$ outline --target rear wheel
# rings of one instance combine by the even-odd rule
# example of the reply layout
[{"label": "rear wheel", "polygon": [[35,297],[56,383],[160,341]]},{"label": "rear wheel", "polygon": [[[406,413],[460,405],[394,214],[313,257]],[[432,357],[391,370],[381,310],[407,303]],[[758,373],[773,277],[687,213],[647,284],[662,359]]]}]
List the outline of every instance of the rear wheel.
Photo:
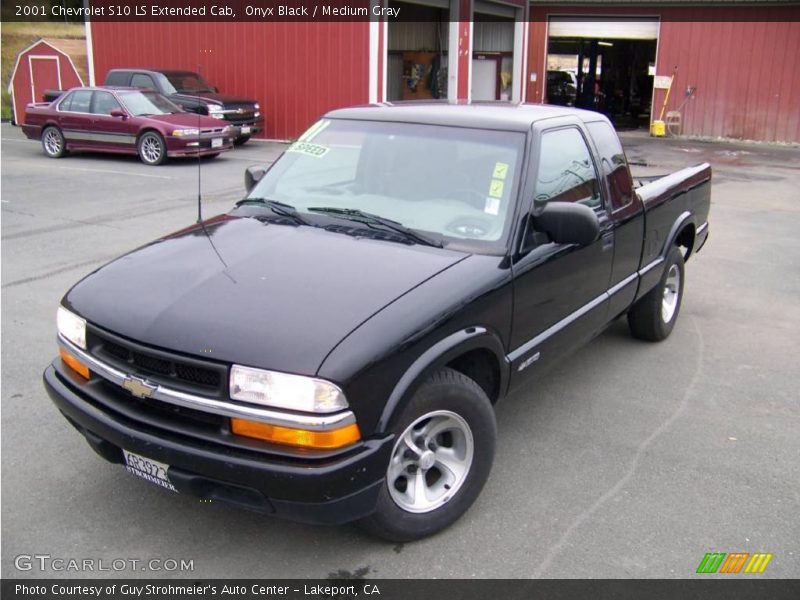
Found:
[{"label": "rear wheel", "polygon": [[234,141],[234,146],[239,146],[243,145],[248,141],[250,140],[251,136],[252,135],[245,135],[237,137]]},{"label": "rear wheel", "polygon": [[150,131],[143,134],[139,139],[137,147],[139,157],[145,164],[153,166],[162,164],[167,159],[166,145],[162,136],[158,132]]},{"label": "rear wheel", "polygon": [[61,131],[56,126],[47,126],[42,133],[42,143],[43,149],[46,155],[52,158],[62,158],[66,153],[65,140]]},{"label": "rear wheel", "polygon": [[487,479],[493,462],[496,434],[495,415],[489,399],[477,383],[457,371],[445,368],[435,374],[421,386],[392,427],[396,440],[386,472],[386,481],[380,492],[376,513],[360,521],[360,525],[372,534],[391,541],[402,542],[415,540],[434,534],[455,522],[475,501]]},{"label": "rear wheel", "polygon": [[649,341],[660,341],[669,336],[677,320],[682,300],[685,274],[683,255],[679,247],[674,246],[668,254],[664,271],[659,284],[639,300],[631,309],[628,314],[628,321],[630,329],[634,337]]}]

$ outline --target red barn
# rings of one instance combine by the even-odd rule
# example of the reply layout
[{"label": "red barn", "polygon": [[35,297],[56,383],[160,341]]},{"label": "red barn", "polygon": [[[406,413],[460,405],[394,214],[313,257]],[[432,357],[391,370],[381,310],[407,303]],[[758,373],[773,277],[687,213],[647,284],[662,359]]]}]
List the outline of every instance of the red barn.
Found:
[{"label": "red barn", "polygon": [[[800,6],[788,0],[712,0],[700,7],[690,0],[644,0],[612,4],[583,0],[563,0],[556,5],[526,0],[373,0],[379,6],[402,10],[406,21],[316,22],[277,23],[261,22],[129,23],[93,22],[87,28],[91,78],[101,84],[108,70],[117,67],[150,67],[198,70],[221,91],[258,99],[266,116],[266,138],[285,139],[295,138],[321,114],[335,107],[368,102],[432,98],[572,103],[606,113],[621,127],[646,127],[663,112],[679,133],[691,135],[800,143],[800,76]],[[556,97],[556,83],[560,78],[573,96]],[[668,103],[665,91],[673,75]]]},{"label": "red barn", "polygon": [[31,102],[43,102],[43,92],[47,89],[64,89],[85,85],[70,55],[58,48],[51,42],[41,39],[26,48],[19,53],[11,76],[9,86],[15,118],[20,119],[24,118],[25,106]]}]

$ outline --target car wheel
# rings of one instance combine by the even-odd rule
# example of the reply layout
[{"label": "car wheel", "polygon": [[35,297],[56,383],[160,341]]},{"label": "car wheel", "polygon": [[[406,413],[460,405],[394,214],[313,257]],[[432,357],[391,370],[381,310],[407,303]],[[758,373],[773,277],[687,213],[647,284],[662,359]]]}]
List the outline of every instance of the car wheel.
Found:
[{"label": "car wheel", "polygon": [[206,158],[210,160],[213,159],[217,158],[219,155],[219,153],[212,153],[214,154],[210,154],[206,155]]},{"label": "car wheel", "polygon": [[60,130],[54,126],[48,126],[43,131],[41,140],[43,149],[46,155],[52,158],[62,158],[66,153],[66,148],[64,136]]},{"label": "car wheel", "polygon": [[476,382],[455,370],[443,368],[422,384],[391,428],[397,438],[387,467],[385,484],[381,488],[375,512],[358,523],[375,536],[396,542],[407,542],[431,535],[451,525],[472,505],[486,482],[493,462],[496,436],[496,425],[494,411],[486,394]]},{"label": "car wheel", "polygon": [[143,134],[139,139],[137,147],[139,157],[145,164],[153,166],[162,164],[167,159],[166,146],[163,137],[157,132],[151,131]]},{"label": "car wheel", "polygon": [[245,144],[246,142],[250,140],[251,136],[249,135],[238,136],[234,141],[234,145],[237,146],[241,146]]},{"label": "car wheel", "polygon": [[673,246],[668,255],[664,271],[659,284],[639,300],[631,309],[628,314],[628,321],[630,329],[634,337],[649,341],[660,341],[669,336],[677,320],[682,300],[684,284],[684,259],[679,247]]}]

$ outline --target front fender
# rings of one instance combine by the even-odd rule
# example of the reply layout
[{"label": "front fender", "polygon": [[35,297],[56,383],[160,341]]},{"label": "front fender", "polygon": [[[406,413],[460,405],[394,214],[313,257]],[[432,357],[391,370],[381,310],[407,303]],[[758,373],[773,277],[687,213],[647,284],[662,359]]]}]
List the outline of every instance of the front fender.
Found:
[{"label": "front fender", "polygon": [[500,396],[507,390],[510,369],[502,344],[498,336],[484,327],[474,326],[454,332],[433,345],[418,357],[406,371],[395,386],[384,407],[376,427],[376,433],[382,433],[386,431],[394,415],[399,414],[425,379],[437,370],[443,367],[457,357],[471,350],[482,349],[490,351],[498,361],[500,376]]}]

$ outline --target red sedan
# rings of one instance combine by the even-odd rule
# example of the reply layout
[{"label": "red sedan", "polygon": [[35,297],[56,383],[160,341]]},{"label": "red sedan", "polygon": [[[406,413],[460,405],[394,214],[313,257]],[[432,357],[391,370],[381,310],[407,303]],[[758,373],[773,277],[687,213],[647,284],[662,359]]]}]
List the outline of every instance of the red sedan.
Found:
[{"label": "red sedan", "polygon": [[45,154],[52,158],[60,158],[71,150],[98,151],[125,154],[137,154],[146,165],[161,165],[168,157],[205,156],[213,157],[232,148],[233,130],[216,119],[186,112],[158,93],[131,88],[95,87],[89,88],[83,87],[70,90],[51,103],[29,104],[26,108],[23,130],[27,138],[41,140]]}]

